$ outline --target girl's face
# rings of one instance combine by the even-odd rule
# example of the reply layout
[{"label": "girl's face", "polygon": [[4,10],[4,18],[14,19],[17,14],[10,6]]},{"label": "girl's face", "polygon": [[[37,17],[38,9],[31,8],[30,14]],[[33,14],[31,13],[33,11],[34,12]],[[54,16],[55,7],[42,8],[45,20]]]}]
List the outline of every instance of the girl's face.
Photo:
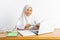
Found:
[{"label": "girl's face", "polygon": [[32,8],[30,6],[26,11],[26,13],[25,11],[26,16],[30,16],[32,13]]}]

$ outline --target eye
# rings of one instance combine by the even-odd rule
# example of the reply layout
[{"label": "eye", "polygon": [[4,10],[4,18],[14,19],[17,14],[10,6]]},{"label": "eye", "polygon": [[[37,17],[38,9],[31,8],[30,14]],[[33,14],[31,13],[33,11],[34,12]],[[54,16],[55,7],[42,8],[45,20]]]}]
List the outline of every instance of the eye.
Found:
[{"label": "eye", "polygon": [[32,11],[31,9],[30,11]]},{"label": "eye", "polygon": [[26,10],[29,11],[29,9]]}]

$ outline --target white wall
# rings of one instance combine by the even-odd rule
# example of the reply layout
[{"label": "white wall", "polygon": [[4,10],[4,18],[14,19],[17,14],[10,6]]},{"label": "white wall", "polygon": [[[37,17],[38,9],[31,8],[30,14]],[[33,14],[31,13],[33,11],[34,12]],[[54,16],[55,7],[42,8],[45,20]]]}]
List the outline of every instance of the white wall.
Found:
[{"label": "white wall", "polygon": [[12,24],[17,22],[15,22],[16,20],[14,19],[17,19],[17,12],[16,14],[17,10],[17,8],[16,4],[17,6],[16,1],[12,0],[0,0],[0,31],[7,31],[8,29],[12,29],[13,28],[15,24]]},{"label": "white wall", "polygon": [[[41,29],[40,30],[44,32],[46,31],[47,33],[47,29],[49,31],[51,31],[51,29],[56,28],[60,28],[60,23],[59,25],[60,21],[60,18],[59,20],[60,14],[59,16],[60,10],[60,0],[0,0],[0,31],[3,30],[4,31],[12,28],[13,27],[15,27],[17,21],[23,9],[23,8],[26,4],[30,4],[33,8],[33,14],[43,19],[43,22],[41,22]],[[7,28],[8,28],[9,29],[7,29]],[[43,31],[43,29],[44,29],[44,30]]]}]

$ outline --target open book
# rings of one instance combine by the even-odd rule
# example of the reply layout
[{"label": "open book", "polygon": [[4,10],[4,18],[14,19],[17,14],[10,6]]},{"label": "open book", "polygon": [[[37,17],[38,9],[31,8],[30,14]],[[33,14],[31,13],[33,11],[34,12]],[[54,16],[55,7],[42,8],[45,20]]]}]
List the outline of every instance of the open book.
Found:
[{"label": "open book", "polygon": [[29,30],[27,30],[21,31],[23,30],[17,32],[22,36],[28,36],[35,35],[35,33],[33,33],[33,32]]}]

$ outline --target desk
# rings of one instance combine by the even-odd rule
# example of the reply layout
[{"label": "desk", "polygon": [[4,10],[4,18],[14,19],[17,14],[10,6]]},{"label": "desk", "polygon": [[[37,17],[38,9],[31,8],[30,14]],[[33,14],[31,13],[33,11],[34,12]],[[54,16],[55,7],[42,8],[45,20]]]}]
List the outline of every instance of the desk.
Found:
[{"label": "desk", "polygon": [[[6,35],[6,33],[3,34],[5,34],[4,37],[1,37],[0,40],[8,40],[6,39],[12,40],[12,39],[16,40],[20,40],[21,38],[21,40],[28,39],[33,39],[31,40],[36,39],[57,39],[55,40],[60,39],[60,29],[56,29],[55,31],[51,33],[41,34],[37,36],[38,35],[28,36],[23,37],[19,35],[16,37],[5,37]],[[0,36],[2,36],[1,34]]]}]

